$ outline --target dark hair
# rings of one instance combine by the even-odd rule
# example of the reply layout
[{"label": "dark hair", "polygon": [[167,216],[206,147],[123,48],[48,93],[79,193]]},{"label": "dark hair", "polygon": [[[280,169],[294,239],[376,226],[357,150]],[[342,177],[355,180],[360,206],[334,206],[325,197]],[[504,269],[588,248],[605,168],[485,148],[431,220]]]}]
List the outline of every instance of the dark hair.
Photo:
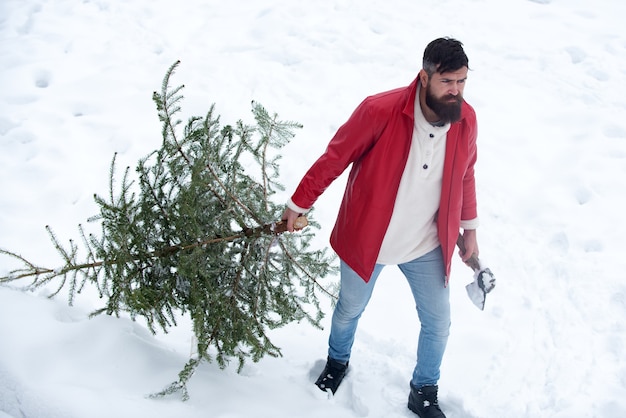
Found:
[{"label": "dark hair", "polygon": [[430,76],[436,72],[441,73],[459,70],[463,67],[469,67],[468,63],[468,59],[463,49],[463,44],[459,41],[455,39],[446,37],[447,38],[439,38],[434,40],[428,44],[424,52],[423,61],[423,68],[427,73]]}]

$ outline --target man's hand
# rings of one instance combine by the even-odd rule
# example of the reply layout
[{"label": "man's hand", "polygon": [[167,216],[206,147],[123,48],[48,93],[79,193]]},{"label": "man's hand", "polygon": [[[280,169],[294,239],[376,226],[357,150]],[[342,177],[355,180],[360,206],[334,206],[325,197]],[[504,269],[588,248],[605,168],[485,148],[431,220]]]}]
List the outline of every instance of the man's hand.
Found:
[{"label": "man's hand", "polygon": [[285,221],[286,219],[287,223],[287,231],[292,232],[294,231],[294,222],[301,214],[287,207],[284,212],[281,218],[281,220]]},{"label": "man's hand", "polygon": [[463,235],[464,244],[465,248],[465,252],[459,251],[459,254],[463,262],[467,262],[474,253],[478,258],[479,252],[476,235],[476,230],[464,230]]}]

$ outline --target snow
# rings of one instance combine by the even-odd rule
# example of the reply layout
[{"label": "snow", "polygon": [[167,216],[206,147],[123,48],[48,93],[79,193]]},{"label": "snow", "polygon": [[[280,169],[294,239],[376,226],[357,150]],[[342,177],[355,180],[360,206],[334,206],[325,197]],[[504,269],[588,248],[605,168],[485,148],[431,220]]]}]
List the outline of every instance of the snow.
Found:
[{"label": "snow", "polygon": [[[338,128],[364,96],[408,84],[416,76],[425,44],[438,36],[453,36],[464,42],[472,68],[464,96],[475,107],[479,122],[479,161],[477,166],[481,257],[499,280],[482,313],[472,305],[463,290],[473,273],[455,257],[452,279],[453,326],[440,380],[440,403],[449,418],[626,417],[626,258],[623,253],[626,158],[626,33],[623,28],[626,3],[612,0],[428,0],[292,2],[287,0],[226,2],[191,0],[175,3],[160,0],[3,0],[0,5],[0,246],[50,268],[60,263],[44,227],[49,224],[62,242],[78,237],[77,225],[98,212],[92,195],[107,193],[110,162],[116,151],[120,168],[134,163],[160,145],[160,126],[151,97],[171,63],[182,60],[173,82],[185,85],[184,116],[201,115],[215,102],[222,121],[251,120],[250,103],[254,99],[282,117],[305,125],[285,151],[280,171],[286,198]],[[216,364],[202,364],[190,382],[190,400],[146,398],[174,380],[195,346],[186,319],[170,333],[153,336],[141,321],[104,316],[87,317],[101,302],[89,288],[69,307],[63,294],[47,299],[54,287],[23,293],[21,281],[0,288],[0,417],[56,418],[143,417],[412,417],[406,403],[419,326],[406,282],[395,267],[386,268],[359,326],[348,378],[331,400],[312,384],[325,358],[331,307],[325,299],[325,331],[297,322],[270,334],[284,356],[248,364],[239,375],[234,366],[221,371]],[[326,246],[346,178],[340,177],[317,202],[315,215],[322,225],[317,245]],[[6,276],[16,263],[2,256],[0,276]]]}]

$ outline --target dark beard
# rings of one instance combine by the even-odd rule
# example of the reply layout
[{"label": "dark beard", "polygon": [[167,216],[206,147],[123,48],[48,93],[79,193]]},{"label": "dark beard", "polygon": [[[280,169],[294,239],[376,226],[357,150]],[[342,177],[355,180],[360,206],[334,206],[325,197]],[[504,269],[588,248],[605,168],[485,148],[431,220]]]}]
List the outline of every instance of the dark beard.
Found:
[{"label": "dark beard", "polygon": [[[461,111],[463,98],[460,93],[456,96],[448,95],[441,98],[437,98],[430,92],[430,85],[427,85],[425,99],[426,105],[440,118],[439,122],[443,124],[457,122],[461,117]],[[452,98],[456,102],[449,102]]]}]

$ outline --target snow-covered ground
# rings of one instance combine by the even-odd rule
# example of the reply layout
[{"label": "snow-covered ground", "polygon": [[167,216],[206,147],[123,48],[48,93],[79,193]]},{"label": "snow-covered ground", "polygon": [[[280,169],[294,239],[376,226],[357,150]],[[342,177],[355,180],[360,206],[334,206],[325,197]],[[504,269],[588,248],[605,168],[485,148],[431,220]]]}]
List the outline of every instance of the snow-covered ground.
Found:
[{"label": "snow-covered ground", "polygon": [[[290,193],[334,133],[366,95],[409,84],[419,71],[424,45],[438,36],[453,36],[464,42],[472,69],[464,95],[479,117],[479,161],[477,166],[481,255],[499,279],[483,313],[472,306],[463,289],[472,272],[455,259],[452,278],[453,326],[440,381],[440,403],[449,418],[626,417],[626,274],[624,205],[626,193],[626,2],[611,0],[489,0],[233,1],[189,0],[177,3],[161,0],[1,0],[0,5],[0,245],[48,267],[59,263],[43,226],[50,224],[62,241],[78,237],[77,225],[98,212],[92,194],[106,194],[111,157],[118,151],[118,165],[131,165],[161,144],[160,127],[151,97],[171,63],[182,60],[173,83],[186,85],[184,115],[202,115],[213,102],[225,123],[251,118],[250,101],[254,99],[283,118],[305,124],[285,151],[280,177]],[[419,326],[406,283],[396,267],[385,270],[359,328],[348,378],[330,401],[313,384],[326,352],[327,330],[319,331],[306,324],[292,324],[271,334],[285,356],[246,365],[242,373],[205,363],[191,380],[189,402],[174,398],[151,400],[144,397],[171,382],[190,355],[193,337],[185,320],[169,334],[153,336],[142,323],[123,318],[86,316],[101,302],[88,289],[71,308],[63,296],[48,300],[49,289],[28,293],[16,289],[24,283],[0,287],[0,418],[198,417],[412,417],[406,403]],[[322,223],[317,245],[326,246],[344,186],[341,177],[316,204],[316,219]],[[12,259],[0,258],[0,277],[14,267]],[[331,308],[326,300],[324,326],[329,324]]]}]

